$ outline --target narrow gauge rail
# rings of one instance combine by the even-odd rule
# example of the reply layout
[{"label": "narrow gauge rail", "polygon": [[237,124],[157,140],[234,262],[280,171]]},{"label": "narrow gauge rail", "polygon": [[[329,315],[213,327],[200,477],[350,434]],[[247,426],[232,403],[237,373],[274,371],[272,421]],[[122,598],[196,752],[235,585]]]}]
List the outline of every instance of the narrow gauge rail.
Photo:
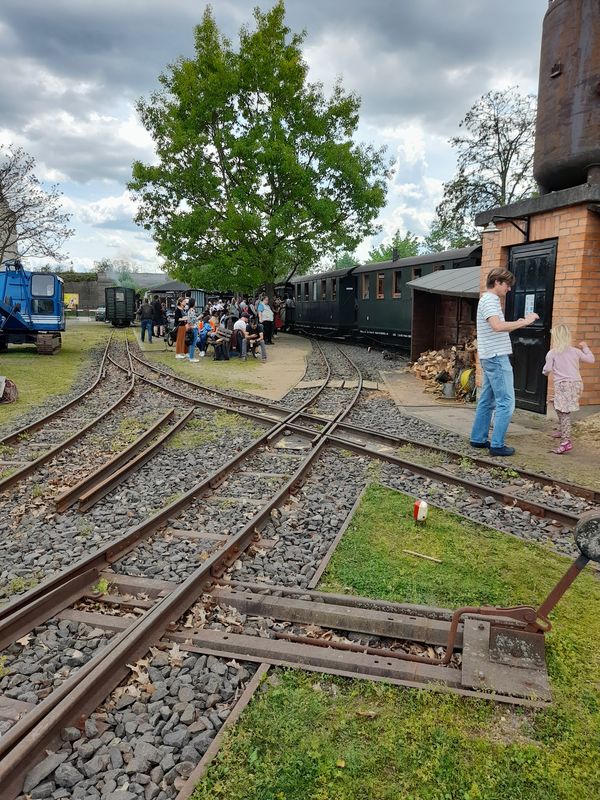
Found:
[{"label": "narrow gauge rail", "polygon": [[[10,450],[9,456],[3,455],[3,462],[10,472],[0,482],[0,491],[10,487],[17,483],[81,438],[127,400],[133,394],[135,379],[131,378],[125,390],[118,394],[117,390],[122,388],[119,381],[109,388],[107,394],[111,399],[117,394],[116,399],[106,408],[107,398],[104,394],[110,380],[107,376],[107,363],[110,359],[109,349],[114,345],[112,337],[106,346],[97,377],[91,387],[72,400],[45,416],[11,434],[7,435],[0,443]],[[40,449],[40,454],[32,460],[27,458],[28,453]],[[73,431],[74,425],[82,425]],[[77,416],[72,416],[75,408]]]},{"label": "narrow gauge rail", "polygon": [[[281,421],[289,414],[290,408],[274,403],[248,396],[220,390],[174,374],[159,366],[143,359],[138,355],[130,352],[132,358],[144,371],[133,371],[136,376],[156,386],[160,386],[166,391],[173,392],[174,396],[184,397],[175,387],[185,387],[192,390],[193,397],[199,401],[204,400],[207,404],[214,405],[216,398],[222,407],[245,411],[252,410],[251,417],[256,418],[257,411],[267,421]],[[301,413],[298,418],[317,426],[325,424],[326,419],[314,414]],[[329,380],[331,373],[330,367],[325,360],[325,385]],[[307,404],[303,404],[298,410],[305,408]],[[293,388],[289,394],[295,393]]]},{"label": "narrow gauge rail", "polygon": [[[133,375],[147,384],[178,398],[209,408],[234,412],[251,419],[274,423],[288,419],[293,412],[292,423],[317,433],[328,422],[328,418],[303,411],[326,387],[331,372],[327,364],[323,385],[315,392],[311,392],[310,398],[298,406],[286,407],[253,398],[232,395],[228,393],[170,373],[132,354],[132,358],[142,366],[145,372],[133,369]],[[290,393],[295,393],[293,388]]]},{"label": "narrow gauge rail", "polygon": [[[40,756],[45,744],[53,738],[68,719],[78,719],[84,710],[89,713],[128,672],[126,665],[147,650],[150,644],[164,633],[169,621],[181,615],[199,595],[204,584],[226,569],[255,538],[259,529],[270,517],[270,513],[299,483],[318,456],[327,440],[322,435],[320,442],[304,457],[295,458],[295,470],[240,530],[228,538],[225,544],[215,547],[202,566],[198,568],[176,589],[118,635],[94,658],[26,715],[0,740],[0,780],[10,798],[20,791],[24,774]],[[47,581],[0,609],[0,648],[5,646],[43,621],[51,618],[81,597],[102,571],[125,555],[144,537],[154,532],[175,514],[187,508],[205,491],[218,487],[238,465],[261,448],[269,448],[278,436],[282,438],[287,424],[278,422],[258,440],[191,489],[181,498],[152,518],[91,556],[81,560],[63,574]],[[360,393],[361,380],[359,374],[357,390],[351,400],[355,403]],[[343,419],[352,405],[336,414],[336,419]],[[287,413],[290,422],[297,418],[299,411]],[[334,424],[333,420],[325,426],[324,433]]]},{"label": "narrow gauge rail", "polygon": [[12,433],[6,435],[0,439],[0,445],[7,445],[16,440],[25,434],[29,434],[74,405],[94,390],[102,378],[108,353],[111,343],[113,334],[111,333],[106,345],[96,377],[92,384],[86,389],[74,398],[35,421],[23,427]]},{"label": "narrow gauge rail", "polygon": [[[22,719],[0,741],[0,754],[7,752],[12,743],[14,747],[0,764],[0,777],[15,793],[19,791],[20,777],[31,765],[40,751],[65,724],[92,710],[113,685],[128,674],[127,665],[146,652],[150,642],[158,640],[166,629],[166,621],[178,619],[192,607],[200,592],[234,562],[253,539],[282,499],[293,490],[328,442],[336,443],[333,434],[352,406],[336,413],[314,437],[316,445],[267,505],[259,510],[243,528],[211,551],[204,564],[195,570],[179,587],[157,602],[123,631],[118,632],[100,654]],[[29,621],[24,627],[21,619],[0,617],[4,632],[13,624],[12,636],[7,633],[9,642],[42,619],[46,619],[68,604],[68,598],[78,599],[86,595],[85,589],[92,584],[102,566],[91,567],[88,563],[89,570],[74,576],[80,580],[78,588],[72,583],[68,587],[54,586],[55,596],[45,598],[45,608],[42,614],[39,593],[37,608],[24,599],[33,597],[35,590],[16,600],[13,609],[20,604]],[[336,669],[334,656],[329,654],[320,666],[342,674],[360,674],[388,679],[409,686],[406,669],[388,661],[366,656],[338,659]],[[290,424],[278,423],[260,439],[272,444],[289,429],[300,435],[307,434],[292,423],[298,412],[289,413]],[[196,649],[204,653],[232,653],[228,647],[223,648],[225,637],[206,637],[196,643]],[[182,498],[185,508],[189,505],[203,488],[216,488],[226,475],[222,469]],[[294,641],[288,636],[288,642],[278,663],[304,663],[300,649],[294,654]],[[261,662],[264,649],[259,648],[252,660]],[[116,584],[127,581],[127,575],[113,576]],[[175,510],[170,506],[161,522],[166,522]],[[356,402],[361,388],[361,376],[352,403]],[[164,641],[177,641],[171,630]],[[113,564],[119,560],[112,555],[104,564]],[[429,679],[438,680],[440,675],[435,669]],[[193,646],[184,648],[189,652],[195,652]],[[476,692],[463,692],[477,697]],[[358,623],[357,631],[366,623]]]},{"label": "narrow gauge rail", "polygon": [[[330,368],[318,394],[308,405],[310,412],[300,412],[286,424],[289,429],[300,434],[313,433],[315,439],[326,433],[329,444],[387,462],[426,478],[462,488],[481,497],[490,497],[506,506],[517,507],[542,519],[552,520],[570,529],[576,525],[579,514],[563,510],[547,503],[520,496],[518,488],[509,484],[510,488],[495,486],[483,476],[481,481],[475,481],[439,468],[420,464],[394,451],[405,444],[421,445],[425,450],[446,454],[451,458],[464,458],[463,454],[433,445],[423,445],[417,440],[389,435],[339,420],[332,425],[327,424],[331,417],[329,405],[340,401],[333,400],[338,392],[353,391],[341,389],[341,383],[347,384],[347,374],[339,363],[335,367],[338,377],[332,380]],[[569,485],[523,470],[518,475],[545,485],[556,485],[566,489]],[[572,486],[573,494],[595,501],[599,493],[590,492],[584,487]],[[490,469],[499,467],[488,459],[470,459],[483,468]],[[333,346],[338,358],[350,360],[343,350]],[[180,397],[190,399],[190,395],[171,389],[165,389]],[[180,380],[183,385],[194,383],[171,375],[174,383]],[[146,378],[142,378],[155,386],[159,385]],[[320,351],[324,352],[322,346],[318,344]],[[208,401],[197,401],[208,405]],[[359,384],[362,389],[362,375]],[[270,415],[266,418],[275,421]],[[245,413],[241,408],[238,413]]]}]

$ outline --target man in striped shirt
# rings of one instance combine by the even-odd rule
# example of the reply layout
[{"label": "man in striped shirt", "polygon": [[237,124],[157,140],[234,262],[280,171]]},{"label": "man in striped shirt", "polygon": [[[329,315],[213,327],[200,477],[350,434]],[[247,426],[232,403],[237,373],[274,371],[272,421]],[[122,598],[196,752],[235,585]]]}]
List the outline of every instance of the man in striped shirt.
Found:
[{"label": "man in striped shirt", "polygon": [[[514,275],[509,271],[497,268],[489,272],[486,281],[486,291],[480,298],[477,313],[477,332],[478,352],[483,375],[483,381],[469,443],[476,448],[488,448],[491,456],[510,456],[514,454],[514,448],[505,445],[505,436],[515,408],[514,379],[510,358],[512,347],[509,333],[532,324],[540,317],[535,311],[513,322],[506,322],[502,311],[501,299],[505,298],[514,283]],[[495,409],[495,417],[491,443],[488,437],[492,415]]]}]

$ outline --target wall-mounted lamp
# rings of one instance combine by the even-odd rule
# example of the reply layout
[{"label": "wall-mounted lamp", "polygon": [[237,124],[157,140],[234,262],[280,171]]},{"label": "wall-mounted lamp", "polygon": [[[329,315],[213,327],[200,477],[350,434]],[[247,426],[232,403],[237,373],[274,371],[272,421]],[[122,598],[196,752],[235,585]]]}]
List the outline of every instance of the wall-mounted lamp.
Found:
[{"label": "wall-mounted lamp", "polygon": [[[529,217],[515,218],[512,217],[495,215],[484,229],[482,233],[497,233],[500,229],[495,224],[496,221],[509,221],[525,238],[525,242],[529,241]],[[524,227],[522,227],[514,220],[517,220],[524,223]]]}]

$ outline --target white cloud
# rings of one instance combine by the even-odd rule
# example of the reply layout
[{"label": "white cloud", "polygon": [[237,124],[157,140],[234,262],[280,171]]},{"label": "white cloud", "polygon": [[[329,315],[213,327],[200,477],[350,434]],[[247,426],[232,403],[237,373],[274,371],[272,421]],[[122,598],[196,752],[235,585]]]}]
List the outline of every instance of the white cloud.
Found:
[{"label": "white cloud", "polygon": [[137,209],[136,203],[132,199],[128,192],[124,191],[121,195],[105,197],[97,201],[86,203],[78,207],[76,214],[82,222],[92,225],[104,225],[107,223],[113,223],[121,221],[125,219],[129,222],[134,219]]}]

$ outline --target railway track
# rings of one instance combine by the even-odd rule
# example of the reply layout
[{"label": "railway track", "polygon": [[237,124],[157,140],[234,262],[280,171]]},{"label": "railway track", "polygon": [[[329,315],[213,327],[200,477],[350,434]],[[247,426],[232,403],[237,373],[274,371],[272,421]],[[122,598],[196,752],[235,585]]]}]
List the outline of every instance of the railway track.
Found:
[{"label": "railway track", "polygon": [[[340,421],[330,431],[330,443],[342,448],[364,453],[426,478],[461,487],[469,492],[521,510],[565,528],[572,529],[580,515],[593,508],[600,500],[600,491],[558,480],[513,466],[505,468],[489,459],[424,442],[411,437],[387,434],[381,427],[376,429]],[[333,371],[329,369],[318,396],[309,406],[309,413],[301,414],[290,425],[298,424],[316,434],[324,429],[330,416],[330,407],[334,409],[344,395],[350,395],[355,388],[343,366],[345,357],[343,351],[336,348],[337,363]],[[195,387],[195,383],[170,375],[171,383]],[[258,401],[258,408],[264,408],[266,414],[279,407]],[[574,498],[570,509],[564,509],[567,493]],[[432,456],[437,457],[437,464],[428,463]],[[151,369],[151,365],[144,363],[146,369]],[[561,493],[560,497],[555,497],[558,489]]]},{"label": "railway track", "polygon": [[[440,610],[425,622],[414,608],[366,601],[361,612],[349,598],[326,599],[311,590],[332,548],[341,521],[349,516],[356,493],[321,481],[341,449],[356,452],[346,476],[376,458],[408,471],[416,466],[388,451],[405,442],[377,437],[344,422],[361,392],[361,374],[344,355],[333,363],[330,357],[321,389],[292,409],[266,403],[248,404],[245,397],[221,404],[206,396],[205,387],[174,378],[155,380],[143,359],[112,361],[144,386],[211,411],[248,416],[269,426],[262,435],[153,516],[0,609],[0,641],[12,664],[35,657],[37,641],[28,639],[32,628],[42,640],[53,681],[42,679],[40,693],[26,701],[9,694],[1,711],[11,724],[0,740],[0,784],[11,799],[23,789],[26,775],[45,748],[67,737],[50,763],[48,774],[86,792],[101,781],[115,781],[115,787],[134,786],[133,796],[144,796],[147,784],[138,783],[144,765],[151,776],[151,797],[185,796],[198,773],[192,761],[208,751],[239,695],[247,697],[267,663],[295,665],[411,685],[442,679],[465,695],[479,695],[462,684],[460,652],[454,655],[450,670],[439,665],[407,666],[397,652],[443,648],[449,612]],[[134,738],[161,725],[159,735],[170,741],[179,760],[172,764],[148,739]],[[319,498],[332,491],[340,519],[313,514]],[[327,640],[305,642],[316,626],[323,632],[333,631],[340,647],[322,647]],[[105,752],[109,736],[129,746],[120,751],[123,770]],[[293,550],[290,568],[263,573],[283,550]],[[70,646],[71,668],[60,675],[65,638],[86,647]],[[346,380],[353,368],[356,388],[340,395],[334,381]],[[149,712],[154,692],[144,690],[151,682],[163,696],[162,708]],[[279,576],[296,583],[288,586],[273,579]],[[127,712],[138,703],[149,711]],[[181,705],[190,706],[183,724]],[[313,551],[302,552],[308,537]],[[307,532],[296,523],[308,519]],[[322,542],[324,528],[332,534]],[[106,771],[121,773],[105,779]]]},{"label": "railway track", "polygon": [[[319,453],[319,447],[311,449],[307,458],[288,445],[282,424],[277,424],[253,445],[230,461],[225,467],[215,471],[160,514],[99,552],[75,565],[71,569],[15,600],[2,610],[2,645],[12,642],[27,630],[53,616],[94,581],[107,566],[114,565],[117,572],[127,567],[118,564],[135,544],[166,521],[171,520],[176,512],[186,509],[186,520],[191,519],[195,526],[202,523],[206,514],[210,514],[203,491],[207,490],[211,492],[227,478],[232,494],[226,497],[219,491],[219,503],[235,500],[238,490],[235,481],[241,479],[244,486],[248,484],[248,475],[231,475],[236,466],[250,459],[261,468],[256,480],[259,485],[276,476],[275,484],[268,489],[273,498],[266,504],[258,494],[258,509],[240,531],[229,536],[231,543],[221,544],[222,537],[184,532],[182,542],[187,545],[192,538],[194,553],[200,545],[206,557],[205,565],[192,572],[182,586],[191,585],[197,593],[198,571],[203,578],[213,573],[206,568],[210,561],[215,561],[211,568],[222,569],[255,538],[257,529],[269,516],[270,512],[294,486]],[[13,727],[3,738],[0,745],[4,754],[19,741],[19,731],[27,730],[26,738],[30,743],[34,740],[33,727],[45,718],[45,714],[37,720],[43,701]],[[276,447],[274,440],[280,434],[288,471],[278,475],[270,462]],[[69,682],[68,680],[46,698],[46,706],[51,696],[53,704]],[[181,591],[181,587],[170,595],[171,602],[175,602]],[[102,662],[106,657],[106,652],[113,647],[112,643],[102,649]],[[171,528],[168,535],[177,536],[178,528]],[[153,563],[156,555],[150,552],[147,561]],[[92,661],[78,673],[77,686],[84,670]],[[289,412],[288,418],[295,418],[298,412]],[[134,633],[128,628],[128,641]],[[155,541],[146,539],[146,543],[151,546]]]}]

